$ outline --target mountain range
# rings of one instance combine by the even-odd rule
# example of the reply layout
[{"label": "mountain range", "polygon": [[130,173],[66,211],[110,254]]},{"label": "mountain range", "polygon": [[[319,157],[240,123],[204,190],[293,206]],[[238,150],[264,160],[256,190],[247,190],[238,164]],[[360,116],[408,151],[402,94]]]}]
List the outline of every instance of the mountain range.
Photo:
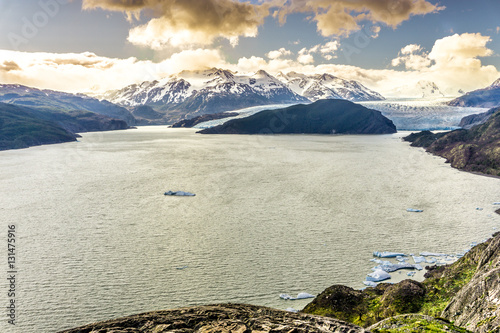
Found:
[{"label": "mountain range", "polygon": [[468,93],[447,103],[451,106],[470,107],[478,107],[491,108],[495,107],[500,106],[500,78],[484,89],[479,89]]},{"label": "mountain range", "polygon": [[111,91],[97,97],[128,108],[142,106],[149,106],[156,112],[164,114],[161,121],[135,115],[141,121],[153,121],[157,123],[171,123],[179,120],[193,118],[203,114],[218,113],[226,111],[261,105],[310,103],[320,99],[347,99],[353,101],[384,100],[384,97],[355,81],[348,81],[329,74],[315,75],[306,75],[293,72],[286,74],[280,73],[275,77],[262,70],[252,74],[239,74],[226,70],[214,68],[208,70],[190,71],[184,71],[161,80],[147,81],[140,84],[133,84],[119,90]]}]

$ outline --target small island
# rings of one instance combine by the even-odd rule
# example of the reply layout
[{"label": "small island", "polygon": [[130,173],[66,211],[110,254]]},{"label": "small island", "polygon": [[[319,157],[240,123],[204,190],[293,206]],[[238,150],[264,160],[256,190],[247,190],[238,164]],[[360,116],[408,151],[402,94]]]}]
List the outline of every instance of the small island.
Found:
[{"label": "small island", "polygon": [[231,120],[221,125],[215,127],[204,129],[198,132],[202,134],[390,134],[398,132],[392,121],[385,117],[378,111],[373,110],[346,100],[320,100],[310,104],[300,104],[281,109],[271,110],[266,110],[245,118]]}]

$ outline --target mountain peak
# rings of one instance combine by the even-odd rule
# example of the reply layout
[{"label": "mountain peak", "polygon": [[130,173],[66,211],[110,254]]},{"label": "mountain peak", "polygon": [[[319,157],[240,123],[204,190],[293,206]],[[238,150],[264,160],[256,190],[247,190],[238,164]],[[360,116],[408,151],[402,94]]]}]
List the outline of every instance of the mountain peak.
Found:
[{"label": "mountain peak", "polygon": [[494,82],[493,83],[490,87],[500,87],[500,78],[498,79]]}]

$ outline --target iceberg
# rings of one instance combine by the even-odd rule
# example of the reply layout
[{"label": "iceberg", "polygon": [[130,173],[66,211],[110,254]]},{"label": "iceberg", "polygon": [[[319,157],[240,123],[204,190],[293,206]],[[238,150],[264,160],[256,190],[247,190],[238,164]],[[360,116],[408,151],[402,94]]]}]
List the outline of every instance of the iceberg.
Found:
[{"label": "iceberg", "polygon": [[407,256],[403,253],[389,252],[383,251],[385,252],[380,252],[376,251],[372,253],[374,254],[373,255],[377,257],[384,258],[395,258],[399,256]]},{"label": "iceberg", "polygon": [[168,191],[164,193],[164,195],[169,196],[195,196],[195,194],[189,192],[179,191]]},{"label": "iceberg", "polygon": [[413,265],[408,263],[397,263],[399,264],[381,265],[377,266],[371,269],[375,271],[381,270],[388,273],[394,272],[401,269],[413,269],[417,268]]},{"label": "iceberg", "polygon": [[369,287],[375,287],[379,284],[378,283],[371,281],[363,281],[363,284]]},{"label": "iceberg", "polygon": [[424,256],[413,256],[413,261],[414,259],[415,264],[417,264],[425,262],[425,260]]},{"label": "iceberg", "polygon": [[372,273],[368,274],[366,281],[377,282],[383,281],[391,278],[390,274],[382,270],[377,270]]},{"label": "iceberg", "polygon": [[293,297],[288,294],[281,294],[278,296],[282,299],[287,300],[297,300],[301,299],[314,298],[315,296],[311,294],[303,292],[300,293],[296,296],[298,297]]}]

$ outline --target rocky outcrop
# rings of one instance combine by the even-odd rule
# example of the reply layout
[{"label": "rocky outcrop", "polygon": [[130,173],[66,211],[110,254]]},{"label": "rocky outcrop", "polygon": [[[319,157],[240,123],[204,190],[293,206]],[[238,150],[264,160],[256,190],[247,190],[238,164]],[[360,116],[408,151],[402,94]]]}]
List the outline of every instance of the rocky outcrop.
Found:
[{"label": "rocky outcrop", "polygon": [[469,129],[473,127],[474,126],[479,125],[484,123],[494,114],[496,109],[494,108],[485,112],[477,114],[470,115],[462,118],[459,124],[459,126],[465,129]]},{"label": "rocky outcrop", "polygon": [[488,332],[494,330],[500,330],[500,237],[497,236],[489,243],[487,248],[483,251],[478,263],[476,271],[470,282],[461,289],[446,307],[441,316],[454,322],[458,326],[466,327],[475,332]]},{"label": "rocky outcrop", "polygon": [[376,324],[369,327],[368,329],[375,333],[404,332],[432,332],[437,333],[441,332],[446,333],[465,333],[470,331],[456,326],[445,320],[441,319],[437,319],[430,316],[415,314],[406,314],[392,317],[381,321]]},{"label": "rocky outcrop", "polygon": [[444,157],[451,166],[462,170],[482,173],[496,176],[500,176],[500,108],[494,108],[492,114],[486,122],[480,125],[475,126],[468,130],[463,129],[437,135],[430,132],[423,132],[419,134],[406,137],[405,140],[412,141],[412,145],[426,147],[428,152]]},{"label": "rocky outcrop", "polygon": [[221,125],[203,130],[198,133],[204,134],[388,134],[397,132],[395,125],[378,111],[372,110],[360,105],[344,100],[320,100],[310,104],[302,104],[275,110],[266,110],[245,118],[231,120]]},{"label": "rocky outcrop", "polygon": [[238,332],[242,333],[253,332],[271,332],[275,333],[284,332],[325,332],[360,333],[369,331],[355,325],[329,318],[289,312],[260,306],[237,304],[221,304],[217,305],[200,306],[170,310],[151,312],[103,322],[96,323],[60,332],[61,333],[107,333],[149,332],[153,333],[168,332],[181,332],[185,333],[192,332],[206,333],[227,332]]},{"label": "rocky outcrop", "polygon": [[220,119],[237,116],[238,114],[239,113],[231,112],[222,112],[224,113],[207,114],[192,118],[180,121],[172,125],[173,128],[179,128],[181,127],[186,128],[190,128],[195,126],[200,123],[213,120]]}]

